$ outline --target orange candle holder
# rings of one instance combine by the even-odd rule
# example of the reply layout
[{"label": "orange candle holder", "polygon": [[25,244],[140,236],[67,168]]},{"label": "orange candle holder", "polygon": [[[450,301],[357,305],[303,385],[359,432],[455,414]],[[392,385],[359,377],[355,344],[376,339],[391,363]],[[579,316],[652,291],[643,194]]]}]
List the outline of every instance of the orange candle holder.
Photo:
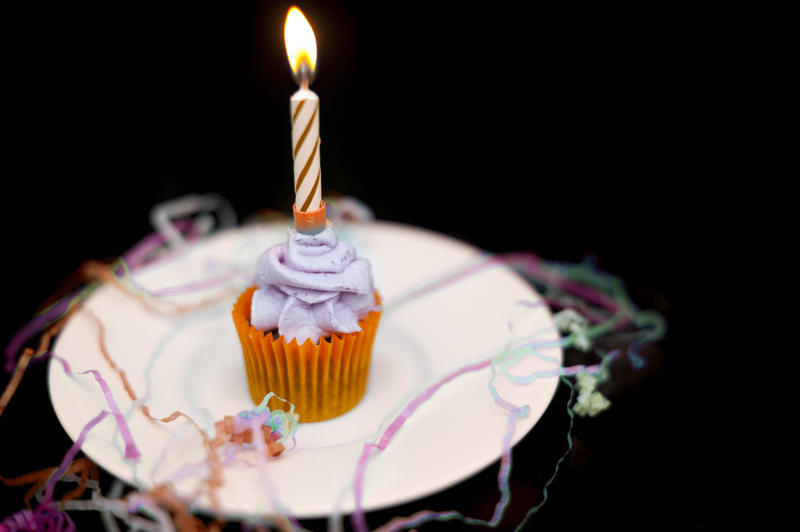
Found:
[{"label": "orange candle holder", "polygon": [[293,204],[293,215],[296,228],[298,232],[305,234],[315,234],[324,230],[326,226],[326,219],[325,202],[321,201],[320,206],[316,209],[308,211],[302,211],[298,210],[296,204]]}]

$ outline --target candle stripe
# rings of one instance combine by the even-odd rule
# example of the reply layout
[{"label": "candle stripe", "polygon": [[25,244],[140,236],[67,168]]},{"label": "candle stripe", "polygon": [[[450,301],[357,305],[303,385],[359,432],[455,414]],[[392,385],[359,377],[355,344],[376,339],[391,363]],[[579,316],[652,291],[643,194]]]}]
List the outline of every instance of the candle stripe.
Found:
[{"label": "candle stripe", "polygon": [[[294,148],[294,157],[296,158],[304,142],[316,119],[319,106],[319,100],[317,100],[311,117],[309,121],[308,121],[304,130],[297,141]],[[302,100],[298,108],[299,109],[306,100]]]},{"label": "candle stripe", "polygon": [[314,183],[310,192],[304,204],[301,209],[303,212],[307,211],[309,206],[311,202],[314,197],[320,182],[321,176],[321,169],[319,169]]},{"label": "candle stripe", "polygon": [[320,139],[318,138],[314,146],[310,155],[307,160],[305,165],[301,171],[297,179],[295,187],[295,192],[299,191],[301,185],[311,166],[314,161],[316,152],[320,143]]},{"label": "candle stripe", "polygon": [[300,112],[304,105],[307,100],[300,100],[296,108],[292,117],[292,126],[294,126]]}]

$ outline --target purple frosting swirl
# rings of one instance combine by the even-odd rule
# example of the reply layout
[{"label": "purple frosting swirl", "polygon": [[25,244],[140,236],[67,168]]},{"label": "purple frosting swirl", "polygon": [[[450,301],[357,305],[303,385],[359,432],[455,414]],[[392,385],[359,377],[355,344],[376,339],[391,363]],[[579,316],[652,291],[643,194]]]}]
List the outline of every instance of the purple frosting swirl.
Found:
[{"label": "purple frosting swirl", "polygon": [[313,235],[299,233],[291,226],[287,242],[271,247],[258,258],[256,272],[256,282],[258,287],[253,296],[251,310],[251,322],[257,329],[269,331],[275,329],[289,341],[294,337],[300,345],[309,338],[316,343],[320,338],[335,333],[350,333],[360,331],[358,320],[364,318],[370,311],[378,309],[374,295],[370,264],[367,260],[356,257],[355,248],[344,242],[340,242],[333,226],[329,224],[324,231]]}]

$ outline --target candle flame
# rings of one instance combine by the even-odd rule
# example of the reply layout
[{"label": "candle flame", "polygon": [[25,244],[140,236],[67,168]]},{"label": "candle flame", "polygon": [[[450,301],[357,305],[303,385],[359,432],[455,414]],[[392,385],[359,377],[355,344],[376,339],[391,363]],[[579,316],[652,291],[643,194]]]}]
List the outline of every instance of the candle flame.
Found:
[{"label": "candle flame", "polygon": [[286,17],[284,32],[285,43],[287,55],[292,72],[297,76],[301,68],[305,65],[309,70],[308,75],[313,74],[316,66],[317,50],[315,35],[308,21],[299,8],[293,6],[289,10]]}]

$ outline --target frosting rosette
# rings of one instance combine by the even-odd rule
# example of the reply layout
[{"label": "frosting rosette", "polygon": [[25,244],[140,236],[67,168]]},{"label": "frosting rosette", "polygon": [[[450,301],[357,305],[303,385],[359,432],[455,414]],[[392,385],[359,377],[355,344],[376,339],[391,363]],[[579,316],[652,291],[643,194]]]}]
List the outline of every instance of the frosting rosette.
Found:
[{"label": "frosting rosette", "polygon": [[370,262],[357,257],[353,246],[341,241],[329,222],[326,229],[316,234],[304,234],[290,226],[287,240],[266,250],[258,259],[256,265],[256,282],[240,294],[232,309],[232,317],[241,344],[245,370],[251,398],[258,405],[270,393],[276,394],[270,401],[269,408],[281,408],[279,401],[291,401],[302,423],[321,421],[341,415],[355,407],[365,395],[369,376],[372,348],[381,315],[379,294],[374,290]]},{"label": "frosting rosette", "polygon": [[332,225],[328,224],[324,230],[316,234],[303,234],[290,227],[287,241],[269,248],[259,257],[256,267],[256,289],[252,299],[250,321],[253,326],[264,331],[276,330],[288,341],[295,337],[299,345],[309,339],[316,344],[320,338],[336,333],[346,334],[360,331],[359,320],[377,308],[369,261],[357,257],[354,247],[341,241]]}]

